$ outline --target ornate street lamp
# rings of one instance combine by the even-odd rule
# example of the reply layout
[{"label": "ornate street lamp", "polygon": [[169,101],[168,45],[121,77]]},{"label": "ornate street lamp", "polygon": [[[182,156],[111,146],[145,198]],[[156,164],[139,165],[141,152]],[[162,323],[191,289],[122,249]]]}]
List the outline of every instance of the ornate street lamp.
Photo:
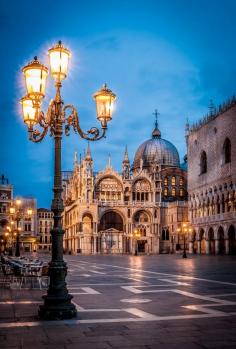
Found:
[{"label": "ornate street lamp", "polygon": [[180,228],[177,228],[177,232],[182,234],[184,238],[184,248],[182,258],[187,258],[186,247],[186,235],[189,231],[190,234],[192,231],[192,230],[186,223],[182,223]]},{"label": "ornate street lamp", "polygon": [[71,53],[60,42],[51,48],[48,52],[50,63],[50,71],[55,83],[56,93],[55,98],[51,101],[45,115],[41,110],[41,106],[42,100],[45,95],[46,80],[48,73],[48,69],[38,62],[37,58],[23,69],[26,84],[27,94],[21,101],[24,121],[28,127],[29,139],[35,143],[43,140],[49,129],[50,135],[54,137],[55,148],[54,169],[54,195],[51,208],[54,214],[54,225],[51,231],[52,239],[52,256],[49,265],[49,274],[50,280],[47,295],[43,296],[44,304],[40,306],[39,311],[40,318],[49,319],[64,319],[76,316],[76,309],[74,305],[71,301],[72,297],[68,292],[66,285],[65,279],[67,272],[67,266],[63,259],[63,243],[62,214],[63,210],[61,170],[61,144],[63,129],[67,137],[71,128],[83,138],[92,141],[97,141],[105,136],[107,128],[107,124],[112,118],[113,105],[116,97],[105,85],[94,95],[97,111],[97,118],[101,124],[101,132],[97,127],[93,127],[85,133],[81,128],[78,113],[74,106],[70,104],[64,106],[60,91],[61,91],[62,81],[67,77],[69,60]]}]

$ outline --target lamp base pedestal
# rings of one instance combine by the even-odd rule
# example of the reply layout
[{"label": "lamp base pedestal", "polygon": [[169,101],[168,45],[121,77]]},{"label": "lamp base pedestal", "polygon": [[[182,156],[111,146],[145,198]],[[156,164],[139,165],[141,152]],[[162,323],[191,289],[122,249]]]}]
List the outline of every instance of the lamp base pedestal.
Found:
[{"label": "lamp base pedestal", "polygon": [[44,304],[39,307],[38,316],[39,314],[40,319],[47,320],[57,320],[70,319],[74,317],[76,317],[77,313],[76,307],[72,302],[71,304],[71,300],[73,297],[69,294],[68,294],[64,297],[55,297],[47,295],[43,296],[44,302]]}]

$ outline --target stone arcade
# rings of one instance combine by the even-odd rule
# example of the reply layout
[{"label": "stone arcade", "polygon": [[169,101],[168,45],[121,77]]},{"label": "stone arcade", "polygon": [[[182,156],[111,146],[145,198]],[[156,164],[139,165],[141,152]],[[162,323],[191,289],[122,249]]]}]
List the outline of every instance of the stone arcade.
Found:
[{"label": "stone arcade", "polygon": [[197,124],[190,128],[188,138],[188,182],[189,204],[189,219],[193,228],[193,233],[189,238],[189,251],[204,254],[236,254],[236,241],[235,237],[236,221],[236,141],[235,137],[236,131],[236,98],[232,99],[216,110],[214,107],[210,112],[210,114]]}]

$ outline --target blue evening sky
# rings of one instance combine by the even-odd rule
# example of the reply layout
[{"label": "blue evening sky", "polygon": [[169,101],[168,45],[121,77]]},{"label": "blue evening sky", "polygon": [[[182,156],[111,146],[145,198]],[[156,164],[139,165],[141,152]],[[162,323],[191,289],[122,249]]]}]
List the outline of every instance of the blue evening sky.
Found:
[{"label": "blue evening sky", "polygon": [[[65,103],[72,103],[78,108],[82,126],[85,130],[97,124],[95,113],[95,105],[91,96],[105,81],[117,95],[116,111],[108,129],[107,139],[91,144],[95,170],[104,169],[110,152],[114,168],[120,171],[124,148],[127,143],[131,162],[138,146],[150,137],[154,122],[153,110],[157,107],[160,113],[159,124],[163,137],[175,144],[182,159],[186,151],[184,135],[184,128],[187,116],[192,124],[208,111],[209,98],[217,105],[236,92],[236,50],[235,41],[236,27],[235,22],[236,0],[155,0],[117,1],[107,0],[27,1],[2,0],[0,5],[1,61],[0,128],[0,174],[4,173],[14,186],[14,193],[20,195],[31,195],[37,198],[39,207],[50,207],[53,167],[53,141],[49,136],[40,144],[34,144],[28,141],[26,128],[22,121],[18,101],[25,94],[22,79],[21,68],[37,55],[42,62],[47,63],[47,49],[60,39],[72,52],[72,56],[69,75],[63,86],[62,93]],[[72,170],[74,152],[82,153],[88,144],[72,133],[70,137],[63,137],[63,170]],[[51,77],[48,85],[44,108],[54,93]]]}]

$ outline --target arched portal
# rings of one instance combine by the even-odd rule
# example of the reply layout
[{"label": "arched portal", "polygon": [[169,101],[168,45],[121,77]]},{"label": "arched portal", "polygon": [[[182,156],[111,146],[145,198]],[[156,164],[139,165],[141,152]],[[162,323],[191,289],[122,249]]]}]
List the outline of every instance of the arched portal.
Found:
[{"label": "arched portal", "polygon": [[93,251],[93,218],[91,214],[89,213],[85,213],[82,218],[83,236],[79,239],[77,248],[83,253],[87,254],[91,254]]},{"label": "arched portal", "polygon": [[134,226],[138,229],[140,234],[140,238],[137,241],[137,251],[141,253],[147,252],[151,252],[152,248],[151,243],[149,247],[147,236],[149,235],[150,231],[151,221],[149,213],[144,210],[139,210],[134,214],[133,218],[133,222]]},{"label": "arched portal", "polygon": [[222,227],[220,226],[218,230],[219,247],[219,254],[224,254],[225,252],[225,246],[224,235],[224,231]]},{"label": "arched portal", "polygon": [[105,213],[104,214],[101,219],[99,227],[99,230],[105,230],[113,228],[119,231],[123,231],[123,220],[121,216],[118,212],[114,211],[109,211]]},{"label": "arched portal", "polygon": [[121,253],[124,251],[126,242],[124,240],[123,232],[124,228],[123,224],[123,219],[121,215],[117,212],[115,211],[107,211],[102,217],[99,225],[100,241],[100,249],[102,253],[110,254],[111,253]]},{"label": "arched portal", "polygon": [[236,254],[236,238],[235,229],[233,225],[232,224],[229,228],[228,232],[229,246],[229,254],[234,255]]}]

